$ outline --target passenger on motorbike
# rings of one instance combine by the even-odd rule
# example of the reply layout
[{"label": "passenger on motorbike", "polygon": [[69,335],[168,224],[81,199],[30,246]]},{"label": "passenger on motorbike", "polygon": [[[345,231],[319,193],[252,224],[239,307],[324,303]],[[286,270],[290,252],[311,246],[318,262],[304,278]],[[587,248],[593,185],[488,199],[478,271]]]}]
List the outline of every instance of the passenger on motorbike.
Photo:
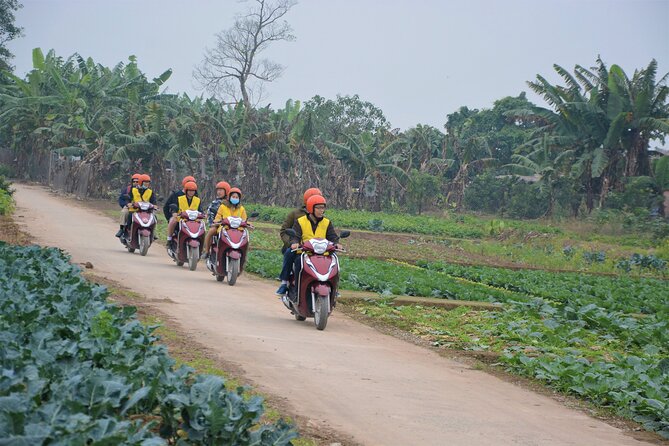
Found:
[{"label": "passenger on motorbike", "polygon": [[307,214],[306,205],[307,200],[312,196],[317,195],[322,195],[322,192],[317,188],[309,188],[304,192],[303,199],[303,206],[292,211],[288,214],[280,229],[280,236],[283,242],[282,252],[284,256],[282,270],[280,276],[281,284],[275,294],[281,296],[286,294],[294,260],[295,260],[296,253],[290,249],[290,236],[285,231],[293,227],[297,219]]},{"label": "passenger on motorbike", "polygon": [[184,194],[177,196],[177,205],[172,208],[178,210],[172,213],[168,226],[167,238],[168,242],[172,241],[172,237],[176,228],[176,226],[180,219],[179,214],[188,210],[197,210],[198,212],[202,212],[202,207],[200,198],[196,195],[197,189],[197,185],[194,181],[189,181],[184,184]]},{"label": "passenger on motorbike", "polygon": [[[182,189],[180,190],[173,191],[167,199],[163,207],[163,211],[166,221],[170,221],[172,214],[172,207],[178,207],[178,197],[185,194],[185,190],[183,188],[188,181],[196,182],[193,176],[187,176],[182,179]],[[196,190],[196,197],[198,194]]]},{"label": "passenger on motorbike", "polygon": [[119,205],[122,209],[121,210],[121,215],[119,223],[120,227],[119,231],[114,235],[117,237],[121,237],[124,231],[125,225],[129,215],[129,210],[127,205],[131,202],[131,198],[132,188],[139,186],[139,178],[142,174],[136,173],[132,175],[130,184],[121,189],[120,194],[118,200]]},{"label": "passenger on motorbike", "polygon": [[209,206],[207,210],[208,220],[210,227],[205,236],[204,246],[201,258],[205,259],[208,257],[209,249],[213,237],[216,233],[218,229],[218,226],[214,226],[213,223],[218,212],[221,206],[230,206],[227,198],[230,188],[230,184],[224,181],[221,181],[216,184],[216,193],[217,197]]},{"label": "passenger on motorbike", "polygon": [[[335,249],[343,249],[339,242],[339,236],[336,232],[334,226],[331,221],[324,216],[327,202],[323,196],[318,195],[314,195],[307,200],[306,207],[308,214],[297,219],[293,227],[296,234],[291,240],[291,250],[296,250],[305,242],[313,238],[326,239],[335,244]],[[295,278],[298,278],[302,267],[301,256],[297,255],[293,263],[293,273]]]}]

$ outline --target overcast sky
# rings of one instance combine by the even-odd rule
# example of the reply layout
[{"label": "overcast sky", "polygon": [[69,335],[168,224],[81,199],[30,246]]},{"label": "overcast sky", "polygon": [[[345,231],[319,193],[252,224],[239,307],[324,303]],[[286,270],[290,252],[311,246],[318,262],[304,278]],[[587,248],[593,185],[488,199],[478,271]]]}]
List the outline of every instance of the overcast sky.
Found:
[{"label": "overcast sky", "polygon": [[[669,71],[669,0],[301,0],[286,17],[294,29],[297,41],[277,43],[268,53],[287,68],[282,78],[268,85],[267,101],[275,108],[283,105],[288,98],[306,100],[317,94],[327,98],[356,93],[381,108],[394,127],[407,128],[422,122],[442,128],[447,115],[465,104],[471,108],[491,107],[494,100],[528,90],[525,82],[540,72],[553,80],[553,62],[572,69],[575,64],[592,66],[599,53],[607,64],[619,64],[630,76],[636,68],[645,67],[652,58],[658,59],[660,75]],[[31,48],[53,49],[64,58],[75,52],[111,66],[133,54],[138,57],[139,67],[151,78],[171,67],[175,72],[167,84],[169,91],[199,94],[192,81],[192,67],[201,60],[204,47],[213,45],[215,33],[232,25],[234,16],[250,5],[232,0],[21,0],[24,6],[17,14],[17,24],[23,27],[25,36],[9,44],[17,71],[21,76],[31,68]]]}]

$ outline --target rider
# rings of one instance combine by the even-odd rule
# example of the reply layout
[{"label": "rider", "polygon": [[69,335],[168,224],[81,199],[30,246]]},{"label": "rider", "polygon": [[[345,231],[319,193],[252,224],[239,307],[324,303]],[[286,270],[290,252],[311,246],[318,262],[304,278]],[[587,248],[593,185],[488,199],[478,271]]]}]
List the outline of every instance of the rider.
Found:
[{"label": "rider", "polygon": [[120,194],[118,200],[119,205],[122,209],[121,210],[121,217],[119,222],[120,226],[119,230],[115,236],[117,237],[121,237],[124,231],[125,225],[129,214],[129,210],[127,206],[131,201],[132,188],[139,186],[139,178],[142,174],[136,173],[131,176],[131,184],[128,185],[121,189]]},{"label": "rider", "polygon": [[168,243],[171,241],[177,224],[179,220],[179,213],[189,210],[197,210],[198,212],[202,212],[202,207],[200,198],[196,195],[197,189],[197,185],[194,181],[189,181],[184,184],[184,194],[178,195],[177,198],[177,212],[173,213],[169,221],[168,227],[167,238]]},{"label": "rider", "polygon": [[129,212],[126,222],[126,227],[130,225],[132,213],[137,212],[137,208],[133,207],[133,203],[144,202],[148,202],[154,205],[156,204],[156,196],[150,187],[151,179],[148,174],[142,174],[139,178],[139,186],[132,188],[131,195],[131,202],[127,204]]},{"label": "rider", "polygon": [[223,206],[230,206],[227,197],[230,188],[230,184],[224,181],[221,181],[216,184],[216,193],[217,197],[209,206],[207,210],[208,218],[208,223],[210,227],[205,236],[202,258],[204,259],[208,258],[209,252],[209,248],[211,244],[211,240],[218,230],[217,226],[212,225],[220,207]]},{"label": "rider", "polygon": [[[240,217],[243,221],[247,221],[247,214],[245,209],[241,202],[241,190],[237,187],[229,189],[228,199],[221,204],[214,219],[214,223],[213,227],[214,231],[220,231],[221,226],[218,223],[229,217]],[[205,244],[203,248],[204,253],[202,258],[207,259],[209,256],[209,251],[211,244],[213,236],[205,239]]]},{"label": "rider", "polygon": [[[322,196],[318,195],[314,195],[307,200],[306,207],[308,214],[297,219],[293,227],[296,236],[291,238],[291,250],[297,250],[300,245],[313,238],[326,239],[335,244],[335,249],[343,249],[339,242],[339,237],[331,221],[324,216],[327,200]],[[301,256],[296,256],[294,262],[294,277],[298,279],[302,266]]]},{"label": "rider", "polygon": [[[182,190],[173,191],[167,199],[163,207],[163,211],[166,221],[170,221],[172,215],[171,206],[178,207],[178,197],[185,194],[185,192],[183,189],[186,183],[190,181],[195,182],[195,178],[192,176],[187,176],[182,179]],[[196,197],[198,195],[196,191]]]},{"label": "rider", "polygon": [[220,206],[225,203],[227,204],[227,196],[231,187],[229,183],[225,181],[221,181],[216,184],[216,199],[211,202],[207,209],[208,223],[210,226],[213,222]]},{"label": "rider", "polygon": [[285,294],[287,290],[293,263],[296,255],[297,254],[290,249],[290,236],[284,232],[288,229],[293,227],[297,219],[307,214],[306,205],[307,200],[312,196],[317,195],[322,195],[322,192],[317,188],[309,188],[304,192],[303,199],[303,206],[292,211],[288,214],[280,230],[280,235],[283,242],[282,252],[284,256],[284,259],[281,273],[279,277],[281,281],[281,286],[277,289],[276,294],[280,296]]}]

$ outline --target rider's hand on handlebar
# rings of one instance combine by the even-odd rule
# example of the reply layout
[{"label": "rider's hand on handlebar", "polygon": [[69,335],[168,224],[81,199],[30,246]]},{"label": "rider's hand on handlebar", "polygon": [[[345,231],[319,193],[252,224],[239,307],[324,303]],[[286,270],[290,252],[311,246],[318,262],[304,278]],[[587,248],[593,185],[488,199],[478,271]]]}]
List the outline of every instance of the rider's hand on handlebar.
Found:
[{"label": "rider's hand on handlebar", "polygon": [[299,243],[294,243],[292,244],[291,245],[291,250],[297,250],[299,247],[300,246]]},{"label": "rider's hand on handlebar", "polygon": [[342,250],[344,249],[342,245],[338,243],[337,242],[334,246],[336,247],[334,248],[338,250]]}]

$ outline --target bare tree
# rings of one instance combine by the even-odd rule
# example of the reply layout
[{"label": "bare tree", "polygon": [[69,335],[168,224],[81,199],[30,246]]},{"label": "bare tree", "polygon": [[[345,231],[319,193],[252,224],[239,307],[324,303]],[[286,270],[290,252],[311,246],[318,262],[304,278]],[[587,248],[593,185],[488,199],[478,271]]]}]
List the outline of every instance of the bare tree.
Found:
[{"label": "bare tree", "polygon": [[236,103],[241,99],[245,105],[255,105],[261,100],[264,83],[272,81],[280,77],[284,70],[283,66],[265,58],[261,58],[260,54],[274,41],[292,41],[296,38],[292,33],[292,28],[283,18],[297,2],[293,0],[254,0],[256,4],[251,7],[246,15],[236,17],[233,27],[216,34],[216,45],[212,48],[206,48],[203,61],[194,70],[194,76],[198,85],[212,94],[223,99],[232,98]]}]

